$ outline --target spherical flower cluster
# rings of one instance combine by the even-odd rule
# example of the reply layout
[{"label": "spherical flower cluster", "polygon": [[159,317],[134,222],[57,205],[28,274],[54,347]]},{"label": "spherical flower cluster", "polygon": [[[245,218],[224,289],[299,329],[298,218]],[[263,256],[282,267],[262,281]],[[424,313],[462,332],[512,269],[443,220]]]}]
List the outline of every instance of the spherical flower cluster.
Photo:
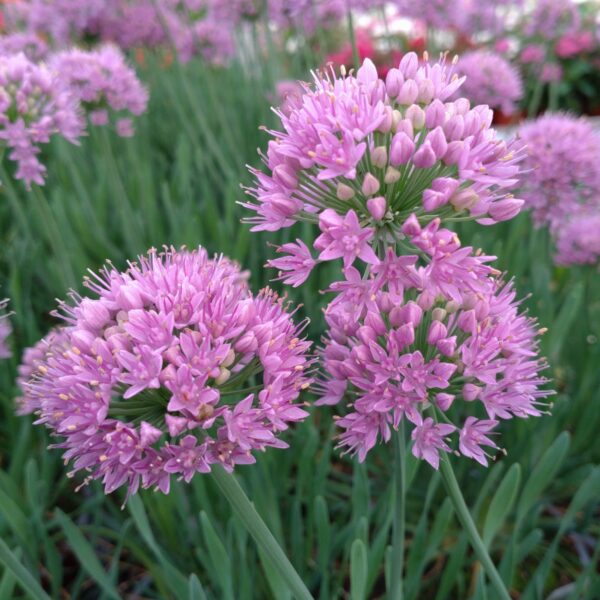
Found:
[{"label": "spherical flower cluster", "polygon": [[347,0],[269,0],[267,4],[268,18],[278,27],[283,29],[292,28],[309,35],[315,34],[317,28],[328,29],[338,24],[345,16],[349,7]]},{"label": "spherical flower cluster", "polygon": [[518,103],[523,96],[523,86],[521,76],[517,69],[501,56],[489,51],[479,50],[466,53],[461,57],[457,66],[457,71],[466,77],[465,82],[459,92],[475,104],[485,104],[494,109],[499,109],[506,114],[511,114],[516,110]]},{"label": "spherical flower cluster", "polygon": [[37,62],[44,59],[48,53],[48,45],[44,40],[34,33],[22,32],[15,32],[8,35],[0,36],[0,55],[6,55],[23,53],[32,61]]},{"label": "spherical flower cluster", "polygon": [[472,107],[467,99],[449,100],[463,82],[444,62],[420,64],[414,52],[402,57],[399,67],[389,70],[385,82],[379,79],[373,62],[366,60],[355,76],[314,75],[314,87],[304,86],[304,95],[285,111],[276,111],[284,130],[268,132],[272,135],[264,161],[269,172],[252,169],[258,183],[246,192],[256,200],[243,204],[257,214],[247,220],[255,230],[275,231],[301,221],[317,223],[322,233],[313,246],[320,252],[317,260],[330,260],[343,255],[347,266],[358,257],[369,263],[373,256],[363,251],[366,245],[396,238],[403,221],[414,212],[418,218],[447,217],[469,215],[485,225],[515,217],[523,203],[509,192],[517,185],[522,151],[517,143],[501,141],[490,127],[493,113],[487,106]]},{"label": "spherical flower cluster", "polygon": [[578,8],[576,4],[573,0],[537,0],[525,26],[525,35],[533,37],[540,37],[545,40],[554,40],[563,34],[575,31],[579,28],[580,22],[580,17]]},{"label": "spherical flower cluster", "polygon": [[525,165],[531,171],[523,181],[521,193],[532,213],[534,221],[538,226],[546,224],[553,230],[563,225],[566,219],[581,210],[600,206],[600,137],[587,120],[564,114],[548,114],[523,125],[518,132],[527,147],[528,154]]},{"label": "spherical flower cluster", "polygon": [[253,297],[238,266],[225,258],[210,259],[202,248],[192,251],[169,249],[162,253],[152,251],[122,273],[110,265],[85,283],[98,297],[83,299],[72,293],[73,305],[62,304],[61,313],[68,324],[27,355],[22,377],[34,370],[20,403],[21,412],[36,412],[39,421],[64,440],[56,446],[65,449],[64,460],[73,461],[73,472],[85,470],[89,479],[102,479],[107,494],[124,484],[132,494],[140,487],[154,487],[168,493],[171,473],[189,481],[196,472],[208,472],[215,463],[230,470],[237,464],[253,463],[252,452],[287,445],[277,436],[291,424],[308,416],[296,402],[301,390],[310,385],[308,342],[304,340],[282,300],[268,289]]},{"label": "spherical flower cluster", "polygon": [[519,312],[512,284],[500,282],[497,272],[487,264],[493,257],[478,255],[469,247],[462,247],[455,233],[441,227],[438,218],[422,229],[414,215],[405,222],[403,232],[416,254],[398,256],[390,246],[381,261],[365,278],[353,267],[346,270],[346,281],[334,283],[330,290],[337,293],[325,314],[329,329],[321,353],[325,377],[320,384],[321,397],[317,404],[336,404],[345,399],[349,410],[336,422],[342,429],[339,446],[363,459],[379,438],[388,441],[392,431],[405,421],[411,431],[413,454],[438,468],[440,451],[451,452],[451,436],[456,433],[454,451],[487,465],[485,446],[494,450],[499,448],[490,436],[501,419],[541,415],[541,400],[551,392],[539,388],[547,381],[539,374],[546,364],[537,357],[536,322]]},{"label": "spherical flower cluster", "polygon": [[57,134],[74,143],[83,132],[83,123],[78,111],[78,103],[72,93],[47,67],[33,63],[24,54],[0,56],[0,148],[7,147],[9,158],[17,163],[16,178],[23,180],[28,188],[33,181],[41,186],[44,182],[45,166],[39,161],[40,144],[48,143],[51,136]]},{"label": "spherical flower cluster", "polygon": [[600,210],[589,212],[583,210],[578,212],[566,221],[561,227],[557,228],[554,234],[556,249],[555,262],[560,265],[567,266],[581,264],[600,265]]},{"label": "spherical flower cluster", "polygon": [[[89,113],[91,123],[95,125],[106,125],[109,121],[109,109],[121,115],[140,115],[146,110],[148,101],[148,92],[139,80],[134,70],[128,66],[122,53],[116,46],[105,45],[95,50],[89,51],[74,49],[58,53],[53,57],[51,65],[60,78],[79,100]],[[130,120],[127,116],[116,128],[119,133],[124,130],[123,121],[129,124]]]}]

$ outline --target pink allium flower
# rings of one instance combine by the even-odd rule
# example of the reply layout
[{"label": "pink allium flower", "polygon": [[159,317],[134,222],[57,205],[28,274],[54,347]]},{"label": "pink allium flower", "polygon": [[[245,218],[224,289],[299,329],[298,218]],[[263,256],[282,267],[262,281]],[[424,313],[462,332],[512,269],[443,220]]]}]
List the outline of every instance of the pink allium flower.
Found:
[{"label": "pink allium flower", "polygon": [[[91,112],[91,120],[93,124],[99,124],[98,113],[109,109],[120,114],[127,113],[134,115],[140,115],[146,110],[148,101],[148,92],[139,80],[134,70],[126,64],[124,55],[116,46],[104,45],[96,50],[88,51],[77,49],[60,52],[54,56],[51,64],[64,84],[75,94],[85,108]],[[130,134],[130,128],[126,129],[117,127],[118,134]]]},{"label": "pink allium flower", "polygon": [[[547,380],[539,374],[547,365],[538,357],[536,321],[520,313],[512,285],[498,279],[498,272],[487,264],[494,258],[476,253],[469,247],[462,247],[455,233],[441,227],[438,218],[422,229],[414,215],[405,222],[403,249],[409,242],[414,249],[415,255],[397,256],[390,246],[383,259],[363,277],[352,267],[346,270],[346,281],[333,284],[330,289],[337,294],[326,310],[325,317],[329,328],[320,353],[324,372],[317,404],[336,404],[345,401],[347,409],[337,423],[342,430],[339,446],[363,459],[379,438],[388,441],[401,422],[407,423],[412,433],[414,455],[427,461],[436,469],[439,464],[439,452],[454,450],[485,465],[485,453],[480,446],[497,447],[487,436],[500,419],[542,415],[542,399],[552,393],[542,388]],[[475,417],[483,408],[489,420],[480,421]]]},{"label": "pink allium flower", "polygon": [[188,481],[197,472],[208,472],[214,463],[228,468],[254,462],[253,452],[286,445],[278,436],[292,423],[302,420],[308,415],[296,402],[301,391],[310,384],[308,342],[300,338],[301,327],[296,326],[282,299],[267,289],[253,297],[238,266],[224,257],[210,259],[202,248],[192,251],[169,249],[159,254],[153,251],[121,273],[110,265],[85,283],[96,295],[94,299],[71,294],[74,305],[61,304],[61,313],[67,324],[27,354],[21,372],[21,381],[33,370],[19,405],[19,412],[36,412],[38,420],[63,439],[56,447],[64,448],[64,459],[73,463],[73,471],[86,470],[86,480],[101,479],[107,493],[125,485],[132,494],[140,487],[154,487],[168,493],[171,473]]},{"label": "pink allium flower", "polygon": [[0,359],[4,359],[9,358],[12,354],[8,346],[7,341],[12,332],[12,328],[8,317],[10,316],[4,312],[8,303],[8,299],[4,299],[0,301]]},{"label": "pink allium flower", "polygon": [[537,0],[526,24],[525,30],[526,36],[537,36],[547,40],[553,40],[565,33],[569,33],[578,29],[580,24],[580,17],[577,5],[573,0]]},{"label": "pink allium flower", "polygon": [[297,239],[295,243],[287,243],[277,248],[277,252],[285,254],[282,258],[272,259],[268,261],[267,265],[280,271],[278,279],[287,284],[297,287],[306,281],[317,262],[312,256],[310,250],[302,240]]},{"label": "pink allium flower", "polygon": [[475,104],[485,104],[494,109],[499,109],[506,114],[510,114],[514,112],[523,95],[523,87],[521,75],[517,69],[501,56],[489,51],[481,50],[466,53],[461,57],[456,70],[466,77],[466,81],[458,93],[466,97]]},{"label": "pink allium flower", "polygon": [[593,212],[583,210],[576,213],[555,229],[554,235],[556,247],[555,260],[557,264],[567,266],[579,264],[585,264],[600,265],[600,208]]},{"label": "pink allium flower", "polygon": [[531,171],[523,181],[522,196],[531,210],[535,225],[548,224],[552,230],[562,226],[568,217],[586,207],[591,208],[600,206],[600,137],[588,120],[564,114],[547,114],[531,122],[526,123],[519,129],[519,135],[527,146],[528,157],[525,164]]},{"label": "pink allium flower", "polygon": [[15,32],[0,37],[0,55],[4,55],[24,53],[26,57],[34,62],[38,62],[46,57],[48,50],[48,46],[44,40],[34,33],[20,32]]},{"label": "pink allium flower", "polygon": [[556,55],[562,58],[566,58],[574,56],[580,53],[592,51],[596,44],[592,32],[588,31],[577,31],[564,34],[557,42],[555,46],[555,51]]},{"label": "pink allium flower", "polygon": [[557,82],[561,80],[563,75],[563,71],[562,67],[558,64],[552,63],[547,63],[543,65],[540,75],[540,78],[542,81],[547,83],[552,82]]},{"label": "pink allium flower", "polygon": [[51,70],[44,66],[33,63],[22,54],[0,56],[0,143],[9,149],[9,158],[17,163],[16,178],[23,180],[29,189],[32,182],[43,185],[46,170],[38,157],[40,144],[48,143],[52,135],[60,135],[72,143],[77,143],[77,138],[83,134],[83,123],[79,115],[77,102],[71,91],[67,89]]},{"label": "pink allium flower", "polygon": [[[346,267],[359,246],[351,243],[347,252],[341,252],[341,245],[323,253],[330,222],[346,223],[357,240],[363,240],[359,252],[366,252],[366,241],[374,245],[399,236],[402,223],[412,212],[420,219],[467,214],[486,225],[511,218],[518,212],[521,201],[512,197],[511,190],[517,185],[523,151],[518,143],[501,141],[490,127],[493,114],[487,106],[472,107],[467,99],[449,100],[463,82],[445,62],[420,64],[416,54],[409,53],[387,74],[385,82],[378,78],[374,64],[367,59],[355,75],[336,77],[333,71],[328,74],[314,74],[314,86],[303,85],[304,95],[285,111],[275,110],[282,123],[282,130],[273,130],[264,161],[268,172],[252,169],[257,184],[246,192],[255,199],[243,204],[256,214],[247,220],[254,231],[287,228],[300,221],[318,224],[323,233],[314,247],[321,252],[318,260],[329,260],[343,256]],[[367,262],[375,262],[364,254],[361,258]]]},{"label": "pink allium flower", "polygon": [[546,54],[546,50],[544,46],[539,44],[528,44],[522,51],[519,58],[522,63],[535,63],[535,64],[543,62]]}]

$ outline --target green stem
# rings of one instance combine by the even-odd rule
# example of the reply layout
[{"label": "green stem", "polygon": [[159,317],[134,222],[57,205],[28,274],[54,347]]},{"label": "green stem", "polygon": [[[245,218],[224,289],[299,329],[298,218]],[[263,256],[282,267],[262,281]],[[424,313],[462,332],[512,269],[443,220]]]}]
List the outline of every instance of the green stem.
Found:
[{"label": "green stem", "polygon": [[352,49],[353,60],[354,66],[357,70],[360,66],[360,61],[356,39],[354,27],[353,17],[351,8],[348,5],[347,12],[347,22],[349,33],[349,37]]},{"label": "green stem", "polygon": [[534,118],[538,112],[542,97],[544,88],[544,84],[541,79],[538,78],[537,80],[527,108],[527,118]]},{"label": "green stem", "polygon": [[211,471],[212,478],[228,501],[236,515],[256,542],[263,550],[286,583],[291,593],[299,600],[314,600],[312,596],[274,537],[233,475],[228,473],[220,466],[216,464]]},{"label": "green stem", "polygon": [[393,521],[392,560],[390,576],[391,576],[391,589],[390,600],[403,600],[403,579],[405,536],[405,513],[406,483],[405,478],[406,474],[405,459],[406,447],[404,429],[404,424],[402,421],[398,431],[394,436],[394,473],[395,507]]},{"label": "green stem", "polygon": [[451,464],[449,457],[444,456],[440,462],[440,470],[447,490],[459,520],[465,529],[474,550],[499,598],[503,600],[511,600],[510,595],[491,558],[478,532],[469,510],[466,504],[453,470]]}]

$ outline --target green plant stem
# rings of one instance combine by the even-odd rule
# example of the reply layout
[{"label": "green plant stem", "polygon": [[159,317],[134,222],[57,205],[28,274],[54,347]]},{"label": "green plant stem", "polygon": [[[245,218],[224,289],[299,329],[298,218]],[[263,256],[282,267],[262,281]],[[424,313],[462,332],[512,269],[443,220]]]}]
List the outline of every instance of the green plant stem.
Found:
[{"label": "green plant stem", "polygon": [[215,465],[211,472],[212,478],[228,501],[237,516],[257,543],[263,550],[286,583],[291,593],[299,600],[314,600],[312,596],[274,537],[233,475],[226,472],[221,466]]},{"label": "green plant stem", "polygon": [[451,465],[449,457],[444,456],[440,462],[440,469],[443,480],[459,520],[465,529],[474,550],[499,598],[503,600],[512,600],[504,583],[491,559],[487,550],[472,518],[463,496]]},{"label": "green plant stem", "polygon": [[349,37],[352,49],[353,60],[354,66],[357,70],[360,66],[360,59],[357,46],[352,12],[350,7],[348,5],[347,12],[347,22],[349,33]]},{"label": "green plant stem", "polygon": [[405,522],[406,476],[405,459],[406,447],[404,429],[404,425],[401,421],[398,432],[394,436],[394,493],[395,507],[393,521],[392,556],[391,571],[391,589],[390,600],[403,600],[403,581],[405,534]]}]

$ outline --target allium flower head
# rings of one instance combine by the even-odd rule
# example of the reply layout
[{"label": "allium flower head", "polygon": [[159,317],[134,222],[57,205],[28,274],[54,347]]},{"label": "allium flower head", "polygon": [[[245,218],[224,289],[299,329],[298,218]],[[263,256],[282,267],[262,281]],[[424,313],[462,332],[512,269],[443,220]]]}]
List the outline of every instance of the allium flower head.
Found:
[{"label": "allium flower head", "polygon": [[22,52],[32,61],[37,62],[45,58],[48,52],[48,46],[46,42],[37,35],[33,33],[23,32],[16,32],[6,35],[0,35],[0,55],[17,54]]},{"label": "allium flower head", "polygon": [[[248,220],[255,230],[275,231],[303,220],[318,225],[322,233],[313,246],[320,252],[319,261],[343,257],[347,267],[356,259],[369,263],[374,262],[364,245],[390,241],[402,235],[399,226],[413,213],[420,219],[469,215],[485,225],[508,219],[518,214],[522,203],[510,193],[517,183],[522,152],[516,144],[499,140],[491,127],[492,111],[486,106],[471,106],[467,99],[448,100],[456,93],[463,81],[443,59],[437,63],[420,63],[415,53],[403,56],[398,68],[389,70],[385,81],[378,78],[374,64],[367,59],[355,75],[314,74],[314,85],[304,85],[304,94],[283,111],[275,110],[282,123],[281,130],[268,131],[272,136],[264,161],[268,172],[252,169],[257,184],[246,192],[255,199],[243,205],[256,213]],[[331,235],[332,239],[326,242],[323,236]]]},{"label": "allium flower head", "polygon": [[283,300],[267,289],[253,297],[238,266],[224,257],[210,259],[203,249],[192,251],[169,249],[160,254],[152,251],[122,273],[110,265],[85,283],[97,296],[83,299],[72,292],[73,304],[60,306],[66,325],[29,353],[21,373],[22,379],[30,369],[35,373],[25,386],[20,412],[32,412],[63,441],[56,446],[65,449],[64,459],[73,463],[73,472],[85,469],[88,479],[102,479],[107,494],[124,484],[132,494],[141,486],[168,492],[171,473],[188,481],[198,472],[208,472],[215,463],[231,470],[235,465],[255,462],[252,452],[286,445],[278,436],[292,423],[304,419],[307,414],[296,402],[301,391],[310,384],[308,342],[302,339]]},{"label": "allium flower head", "polygon": [[483,50],[466,53],[461,57],[457,66],[457,71],[466,77],[466,81],[458,93],[463,95],[475,104],[485,104],[494,109],[499,109],[506,114],[510,114],[514,112],[523,95],[523,88],[521,76],[517,69],[504,58],[498,54]]},{"label": "allium flower head", "polygon": [[9,158],[17,163],[16,178],[23,180],[29,188],[32,182],[42,185],[44,181],[45,168],[38,158],[40,144],[48,143],[51,136],[58,134],[74,144],[83,132],[83,123],[80,117],[76,99],[51,70],[44,66],[33,63],[24,54],[0,56],[0,147],[4,146],[8,148]]},{"label": "allium flower head", "polygon": [[557,264],[568,266],[580,264],[600,265],[600,208],[593,212],[582,210],[571,216],[560,227],[556,227],[554,233],[556,248],[555,260]]},{"label": "allium flower head", "polygon": [[53,57],[52,66],[66,86],[70,88],[90,114],[90,119],[94,125],[105,124],[108,120],[107,110],[135,115],[140,115],[146,110],[148,101],[148,92],[139,80],[134,70],[126,64],[124,55],[116,46],[104,45],[98,49],[89,51],[74,49],[58,53]]},{"label": "allium flower head", "polygon": [[483,256],[460,244],[456,234],[441,227],[437,218],[423,229],[413,215],[402,228],[416,254],[397,256],[392,246],[378,265],[370,268],[369,277],[362,277],[354,267],[346,270],[346,281],[334,283],[330,289],[337,294],[324,313],[329,327],[321,353],[324,377],[320,384],[320,404],[346,403],[347,409],[337,423],[342,430],[339,446],[363,459],[380,438],[386,442],[402,422],[408,424],[413,442],[413,454],[438,468],[440,451],[454,451],[487,465],[486,450],[498,448],[490,435],[500,420],[541,415],[543,408],[542,399],[552,393],[540,387],[547,381],[540,374],[546,363],[538,357],[536,322],[520,312],[511,283],[503,283],[489,263],[493,257]]},{"label": "allium flower head", "polygon": [[525,123],[519,130],[519,135],[527,146],[527,154],[526,165],[531,171],[523,181],[521,193],[532,213],[534,221],[537,225],[548,224],[552,230],[564,224],[565,219],[585,208],[592,208],[600,206],[600,137],[588,120],[564,114],[547,114],[532,122]]}]

